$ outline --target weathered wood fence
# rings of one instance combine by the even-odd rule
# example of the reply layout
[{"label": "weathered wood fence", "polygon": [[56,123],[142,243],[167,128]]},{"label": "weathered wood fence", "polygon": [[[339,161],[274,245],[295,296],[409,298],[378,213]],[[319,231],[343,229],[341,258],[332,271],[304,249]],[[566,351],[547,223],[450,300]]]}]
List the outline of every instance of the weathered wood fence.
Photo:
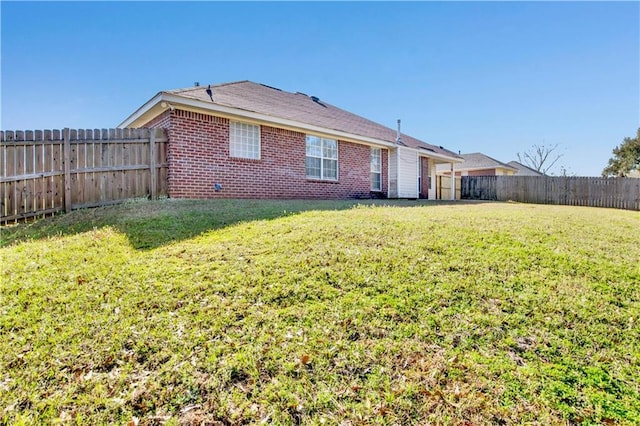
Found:
[{"label": "weathered wood fence", "polygon": [[110,129],[76,130],[66,128],[62,130],[10,131],[0,131],[0,165],[1,213],[0,222],[4,222],[86,207],[92,207],[118,203],[128,199],[143,197],[155,198],[167,194],[166,136],[163,129]]},{"label": "weathered wood fence", "polygon": [[463,176],[461,180],[461,198],[506,201],[513,201],[529,203],[569,205],[616,208],[634,210],[640,210],[640,179],[634,178],[567,177],[535,176]]}]

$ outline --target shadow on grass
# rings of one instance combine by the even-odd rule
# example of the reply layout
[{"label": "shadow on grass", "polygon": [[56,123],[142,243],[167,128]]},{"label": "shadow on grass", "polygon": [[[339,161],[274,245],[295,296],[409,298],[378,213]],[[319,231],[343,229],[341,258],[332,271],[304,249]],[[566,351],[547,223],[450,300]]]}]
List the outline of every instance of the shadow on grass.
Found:
[{"label": "shadow on grass", "polygon": [[236,199],[194,200],[165,199],[156,201],[137,200],[113,206],[77,210],[70,213],[2,227],[0,231],[0,247],[24,241],[77,234],[108,226],[112,227],[127,235],[132,246],[139,250],[152,249],[167,244],[191,238],[209,231],[219,229],[242,222],[274,219],[313,210],[345,210],[361,205],[411,207],[479,203],[464,201],[391,200],[240,200]]}]

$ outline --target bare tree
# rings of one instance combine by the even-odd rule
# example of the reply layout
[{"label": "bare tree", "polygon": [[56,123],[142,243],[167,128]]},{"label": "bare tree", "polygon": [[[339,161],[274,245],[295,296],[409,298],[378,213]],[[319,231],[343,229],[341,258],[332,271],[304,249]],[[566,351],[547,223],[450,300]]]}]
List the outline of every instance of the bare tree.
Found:
[{"label": "bare tree", "polygon": [[563,157],[563,154],[558,153],[559,144],[551,145],[546,145],[533,145],[533,147],[523,153],[517,153],[518,161],[532,168],[541,173],[545,174],[557,163],[559,159]]}]

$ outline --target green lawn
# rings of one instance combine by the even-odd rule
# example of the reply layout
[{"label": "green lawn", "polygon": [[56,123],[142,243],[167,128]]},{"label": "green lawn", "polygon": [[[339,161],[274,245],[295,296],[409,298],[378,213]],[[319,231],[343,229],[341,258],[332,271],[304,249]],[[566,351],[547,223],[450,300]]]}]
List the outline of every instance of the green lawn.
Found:
[{"label": "green lawn", "polygon": [[512,424],[640,424],[640,212],[606,209],[502,203],[357,202],[353,201],[190,201],[162,200],[87,210],[2,228],[0,304],[0,424],[129,424],[250,424],[449,424],[453,425]]}]

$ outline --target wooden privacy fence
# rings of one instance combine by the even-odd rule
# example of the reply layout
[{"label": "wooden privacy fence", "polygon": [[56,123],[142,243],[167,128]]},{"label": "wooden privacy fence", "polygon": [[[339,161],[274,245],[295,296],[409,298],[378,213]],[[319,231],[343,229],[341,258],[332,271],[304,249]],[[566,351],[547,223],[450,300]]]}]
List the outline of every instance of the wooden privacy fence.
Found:
[{"label": "wooden privacy fence", "polygon": [[114,129],[76,130],[64,128],[64,130],[0,131],[0,156],[1,222],[5,223],[9,221],[86,207],[92,207],[118,203],[128,199],[143,197],[155,198],[167,194],[167,174],[166,151],[167,139],[163,129]]},{"label": "wooden privacy fence", "polygon": [[515,201],[529,203],[571,205],[614,208],[634,210],[640,210],[640,179],[634,178],[567,177],[531,176],[463,176],[461,187],[461,198],[506,201]]}]

